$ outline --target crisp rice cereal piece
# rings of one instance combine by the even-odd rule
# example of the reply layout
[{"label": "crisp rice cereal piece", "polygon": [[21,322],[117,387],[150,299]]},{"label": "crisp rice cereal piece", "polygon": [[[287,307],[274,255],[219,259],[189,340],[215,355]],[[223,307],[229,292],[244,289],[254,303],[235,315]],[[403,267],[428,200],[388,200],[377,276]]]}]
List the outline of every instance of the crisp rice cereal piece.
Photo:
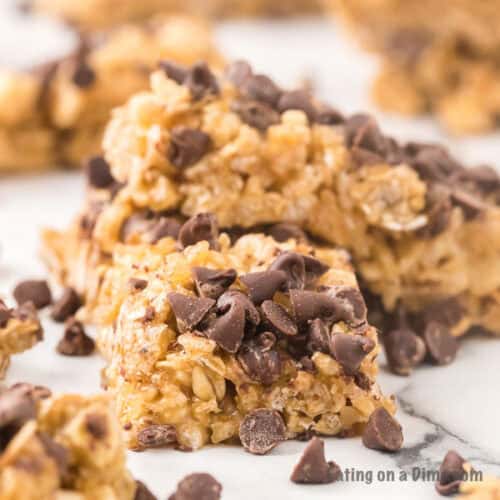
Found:
[{"label": "crisp rice cereal piece", "polygon": [[500,480],[496,478],[484,478],[484,480],[475,482],[467,481],[463,482],[460,486],[460,494],[458,498],[465,500],[500,500]]}]

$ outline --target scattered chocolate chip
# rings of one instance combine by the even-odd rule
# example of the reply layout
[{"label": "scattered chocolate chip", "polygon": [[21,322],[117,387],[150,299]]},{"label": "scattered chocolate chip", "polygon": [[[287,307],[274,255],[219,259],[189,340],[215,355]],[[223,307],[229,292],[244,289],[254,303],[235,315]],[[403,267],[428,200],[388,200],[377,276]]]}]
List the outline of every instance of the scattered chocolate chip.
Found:
[{"label": "scattered chocolate chip", "polygon": [[216,218],[213,214],[207,213],[201,213],[190,218],[180,229],[178,239],[182,248],[195,244],[201,241],[208,241],[211,249],[217,250],[219,247],[218,239],[219,235],[219,230]]},{"label": "scattered chocolate chip", "polygon": [[144,279],[136,278],[130,278],[129,283],[130,288],[135,291],[140,291],[145,289],[148,285],[148,281]]},{"label": "scattered chocolate chip", "polygon": [[197,101],[208,95],[219,95],[219,86],[216,78],[209,68],[207,64],[203,62],[198,62],[190,68],[183,82],[189,89],[194,100]]},{"label": "scattered chocolate chip", "polygon": [[93,339],[86,334],[82,323],[73,319],[68,320],[65,326],[64,336],[57,345],[57,352],[63,355],[70,356],[87,356],[92,354],[95,349],[95,343]]},{"label": "scattered chocolate chip", "polygon": [[278,102],[277,107],[278,111],[282,113],[288,110],[300,110],[305,113],[311,123],[315,121],[316,115],[316,110],[308,91],[302,89],[300,90],[290,91],[282,94]]},{"label": "scattered chocolate chip", "polygon": [[365,428],[363,435],[363,444],[368,448],[384,451],[394,452],[399,450],[402,446],[403,442],[403,435],[401,426],[388,412],[385,408],[377,408],[371,415]]},{"label": "scattered chocolate chip", "polygon": [[306,283],[306,273],[304,256],[295,252],[284,252],[270,265],[269,270],[276,271],[283,271],[286,275],[286,281],[283,288],[286,290],[298,289],[299,290],[303,289]]},{"label": "scattered chocolate chip", "polygon": [[279,123],[280,123],[280,115],[268,105],[257,101],[245,100],[237,100],[232,103],[231,110],[237,114],[244,123],[262,132],[266,132],[268,128]]},{"label": "scattered chocolate chip", "polygon": [[39,385],[35,385],[28,383],[23,382],[12,385],[10,389],[21,392],[28,395],[36,401],[45,399],[49,398],[52,394],[51,390],[45,386]]},{"label": "scattered chocolate chip", "polygon": [[266,409],[256,409],[246,415],[240,425],[239,432],[239,436],[242,444],[246,450],[253,454],[262,455],[266,454],[281,442],[286,439],[286,427],[283,419],[281,415],[278,411]]},{"label": "scattered chocolate chip", "polygon": [[352,335],[339,333],[332,336],[331,341],[331,353],[342,367],[344,371],[347,375],[354,375],[359,369],[361,363],[366,356],[368,354],[375,348],[375,342],[371,339],[361,335]]},{"label": "scattered chocolate chip", "polygon": [[188,69],[183,65],[178,64],[172,61],[161,61],[159,64],[160,69],[162,69],[168,78],[174,81],[179,84],[183,84],[186,78],[188,73]]},{"label": "scattered chocolate chip", "polygon": [[181,227],[180,222],[176,219],[172,217],[160,217],[150,228],[147,233],[147,239],[151,244],[155,244],[162,239],[168,237],[175,239],[178,238]]},{"label": "scattered chocolate chip", "polygon": [[344,116],[337,110],[327,105],[322,104],[317,110],[315,114],[315,119],[316,123],[323,125],[327,125],[332,126],[341,124],[345,122]]},{"label": "scattered chocolate chip", "polygon": [[346,142],[349,147],[355,147],[364,149],[374,153],[383,154],[386,152],[386,139],[382,134],[375,119],[369,115],[363,114],[355,114],[348,119],[345,124],[345,128]]},{"label": "scattered chocolate chip", "polygon": [[185,168],[197,163],[209,151],[212,142],[210,136],[200,130],[184,127],[176,127],[171,131],[170,146],[168,156],[171,163],[178,168]]},{"label": "scattered chocolate chip", "polygon": [[292,482],[300,484],[325,484],[332,483],[340,479],[342,473],[340,467],[333,461],[327,462],[325,458],[324,447],[324,441],[314,436],[306,447],[299,461],[294,468],[290,478]]},{"label": "scattered chocolate chip", "polygon": [[112,175],[110,166],[103,156],[98,155],[88,158],[85,163],[84,167],[88,183],[92,187],[98,189],[106,189],[113,185],[115,181]]},{"label": "scattered chocolate chip", "polygon": [[134,500],[157,500],[157,498],[147,487],[142,481],[136,480],[136,489],[135,493]]},{"label": "scattered chocolate chip", "polygon": [[51,304],[52,300],[51,292],[48,285],[47,281],[43,280],[28,280],[20,283],[16,286],[13,292],[14,297],[19,305],[21,305],[27,302],[32,302],[37,309],[41,309]]},{"label": "scattered chocolate chip", "polygon": [[363,296],[360,291],[356,288],[348,286],[334,286],[327,289],[327,293],[335,300],[337,307],[337,320],[342,320],[354,326],[358,326],[366,322],[367,314],[367,308]]},{"label": "scattered chocolate chip", "polygon": [[317,351],[327,354],[331,354],[331,335],[328,326],[320,319],[318,318],[311,321],[308,327],[308,335],[309,339],[307,345],[310,352],[313,353]]},{"label": "scattered chocolate chip", "polygon": [[4,328],[12,317],[13,316],[12,311],[11,309],[7,307],[5,303],[0,299],[0,328]]},{"label": "scattered chocolate chip", "polygon": [[445,299],[436,301],[427,305],[421,312],[420,315],[423,319],[424,323],[427,324],[432,321],[436,321],[449,328],[453,328],[455,326],[463,319],[465,312],[464,308],[457,297],[450,297]]},{"label": "scattered chocolate chip", "polygon": [[290,298],[295,318],[299,325],[303,325],[310,321],[318,318],[329,322],[333,322],[337,320],[339,311],[339,307],[335,298],[326,293],[314,291],[298,290],[290,290]]},{"label": "scattered chocolate chip", "polygon": [[427,349],[428,355],[432,363],[439,365],[445,365],[451,363],[455,358],[457,354],[459,346],[457,339],[450,333],[446,326],[436,321],[430,321],[427,325],[424,331],[423,336]]},{"label": "scattered chocolate chip", "polygon": [[214,477],[206,473],[195,473],[187,476],[178,483],[176,492],[169,497],[169,500],[219,500],[221,496],[222,486]]},{"label": "scattered chocolate chip", "polygon": [[384,344],[388,365],[391,371],[396,374],[407,376],[411,373],[413,369],[422,363],[425,358],[426,352],[426,347],[424,341],[414,332],[408,328],[401,328],[391,331],[384,335]]},{"label": "scattered chocolate chip", "polygon": [[171,306],[177,322],[177,327],[181,333],[191,331],[202,322],[209,312],[215,305],[215,301],[208,298],[200,298],[175,292],[167,293],[167,299]]},{"label": "scattered chocolate chip", "polygon": [[304,231],[298,226],[294,224],[290,223],[281,223],[271,226],[266,232],[271,236],[278,242],[285,242],[291,239],[302,242],[308,242],[308,238]]},{"label": "scattered chocolate chip", "polygon": [[234,62],[227,66],[225,70],[225,77],[231,82],[238,87],[242,85],[253,73],[252,68],[249,63],[245,61],[240,60]]},{"label": "scattered chocolate chip", "polygon": [[202,297],[209,298],[216,300],[233,284],[237,276],[235,269],[221,270],[216,270],[203,267],[193,267],[192,272],[198,294]]},{"label": "scattered chocolate chip", "polygon": [[108,433],[108,424],[107,420],[105,416],[100,414],[87,414],[85,418],[85,425],[86,429],[90,435],[94,438],[98,440],[104,439]]},{"label": "scattered chocolate chip", "polygon": [[312,284],[330,269],[330,267],[317,259],[308,255],[303,255],[306,277],[306,286]]},{"label": "scattered chocolate chip", "polygon": [[487,205],[483,202],[477,197],[470,193],[462,189],[458,188],[454,188],[451,193],[451,198],[453,203],[461,208],[467,221],[476,218],[480,214],[486,210]]},{"label": "scattered chocolate chip", "polygon": [[156,448],[168,446],[177,442],[177,435],[175,427],[167,424],[168,425],[151,425],[139,431],[137,436],[138,442],[141,448]]},{"label": "scattered chocolate chip", "polygon": [[298,334],[298,329],[296,325],[283,307],[277,303],[270,300],[265,300],[261,306],[261,313],[265,326],[277,334],[280,334],[286,336],[294,336]]},{"label": "scattered chocolate chip", "polygon": [[12,387],[0,393],[0,431],[7,426],[19,429],[26,421],[36,418],[36,407],[35,400],[32,395],[19,386],[15,387]]},{"label": "scattered chocolate chip", "polygon": [[94,70],[84,61],[79,61],[73,73],[72,78],[72,82],[78,87],[84,89],[90,87],[94,83],[96,79],[96,75]]},{"label": "scattered chocolate chip", "polygon": [[428,186],[426,196],[427,214],[428,222],[426,226],[418,231],[418,235],[420,236],[432,238],[442,233],[448,227],[451,217],[453,206],[451,199],[451,194],[449,188],[440,184],[435,183]]},{"label": "scattered chocolate chip", "polygon": [[464,170],[463,178],[472,182],[479,186],[482,191],[487,193],[499,188],[500,186],[500,177],[496,170],[492,167],[487,165],[482,165],[470,168]]},{"label": "scattered chocolate chip", "polygon": [[267,271],[251,273],[241,276],[240,277],[240,281],[247,287],[250,298],[255,304],[259,304],[266,300],[271,300],[276,292],[281,289],[287,280],[287,276],[285,272],[280,270],[267,270]]},{"label": "scattered chocolate chip", "polygon": [[245,372],[251,379],[267,386],[272,384],[280,378],[282,371],[282,362],[279,353],[273,349],[274,343],[272,334],[268,332],[264,332],[255,339],[242,344],[236,358]]},{"label": "scattered chocolate chip", "polygon": [[460,486],[466,477],[466,472],[464,468],[465,460],[459,454],[450,449],[444,458],[439,470],[439,481],[436,482],[435,486],[438,493],[443,496],[450,496],[459,492]]},{"label": "scattered chocolate chip", "polygon": [[66,321],[69,317],[74,315],[81,306],[81,301],[79,296],[73,288],[69,287],[64,289],[63,293],[59,299],[54,304],[51,312],[51,316],[54,321],[61,322]]},{"label": "scattered chocolate chip", "polygon": [[446,184],[462,173],[463,169],[451,156],[446,148],[439,145],[429,144],[410,143],[405,146],[405,152],[409,155],[408,162],[417,172],[422,179],[426,181],[441,182]]},{"label": "scattered chocolate chip", "polygon": [[240,87],[240,91],[246,98],[266,104],[272,108],[276,107],[281,96],[282,92],[278,86],[268,77],[264,75],[259,74],[255,75],[251,75],[243,81]]}]

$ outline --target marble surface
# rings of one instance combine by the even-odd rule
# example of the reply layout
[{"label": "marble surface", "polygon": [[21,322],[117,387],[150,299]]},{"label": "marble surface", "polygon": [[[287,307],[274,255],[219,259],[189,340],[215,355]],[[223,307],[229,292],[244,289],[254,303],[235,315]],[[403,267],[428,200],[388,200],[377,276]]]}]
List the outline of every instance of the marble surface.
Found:
[{"label": "marble surface", "polygon": [[[473,337],[464,340],[457,361],[449,367],[419,369],[410,379],[389,375],[381,358],[380,384],[385,392],[396,394],[399,406],[398,418],[404,427],[405,448],[393,456],[365,449],[359,439],[328,439],[326,445],[327,457],[338,462],[346,473],[344,481],[333,485],[308,487],[295,485],[287,479],[305,444],[294,442],[285,443],[268,456],[255,458],[236,447],[211,447],[195,453],[164,451],[130,453],[129,462],[133,473],[148,484],[160,498],[165,498],[185,474],[196,471],[210,471],[223,483],[223,499],[275,499],[378,498],[437,498],[431,481],[421,477],[411,478],[415,469],[434,471],[448,449],[455,449],[486,473],[500,475],[500,389],[500,339]],[[308,20],[291,24],[266,22],[254,23],[229,23],[217,27],[217,38],[232,57],[245,57],[283,82],[296,82],[305,77],[313,77],[320,94],[346,110],[364,109],[369,105],[366,95],[369,77],[374,72],[374,62],[351,47],[326,21]],[[80,173],[59,172],[18,178],[0,178],[0,296],[7,296],[16,282],[23,278],[44,276],[45,271],[38,257],[39,231],[43,226],[64,227],[78,208],[83,194],[83,183]],[[62,333],[61,327],[44,318],[46,340],[30,351],[14,358],[8,374],[8,383],[22,380],[48,385],[56,391],[94,392],[99,390],[99,370],[103,363],[97,355],[81,359],[68,359],[56,354],[54,348]],[[22,60],[22,65],[46,52],[64,49],[66,33],[55,44],[53,30],[42,23],[35,30],[18,23],[25,23],[7,15],[0,0],[0,66]],[[500,150],[498,135],[462,140],[447,137],[428,120],[409,122],[388,116],[378,115],[385,126],[400,138],[445,139],[457,154],[471,162],[498,161]],[[37,43],[24,43],[26,38],[32,41],[36,34]],[[12,50],[19,50],[19,60]],[[409,474],[405,481],[402,472]]]}]

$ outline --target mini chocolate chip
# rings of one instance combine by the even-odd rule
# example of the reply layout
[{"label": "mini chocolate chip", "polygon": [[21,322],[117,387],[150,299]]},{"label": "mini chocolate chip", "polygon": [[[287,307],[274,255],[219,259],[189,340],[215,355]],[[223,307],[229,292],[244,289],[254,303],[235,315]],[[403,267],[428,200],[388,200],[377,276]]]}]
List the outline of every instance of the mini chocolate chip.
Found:
[{"label": "mini chocolate chip", "polygon": [[88,183],[91,187],[99,189],[106,189],[115,183],[114,179],[111,172],[111,167],[104,157],[99,155],[100,156],[94,156],[87,159],[84,167]]},{"label": "mini chocolate chip", "polygon": [[347,375],[354,375],[359,369],[361,363],[368,353],[369,354],[375,347],[375,342],[370,338],[360,335],[352,335],[341,333],[339,333],[332,336],[331,341],[331,353],[342,367],[344,371]]},{"label": "mini chocolate chip", "polygon": [[464,308],[457,297],[450,297],[445,299],[436,301],[425,306],[425,307],[419,314],[423,319],[424,323],[427,324],[432,321],[436,321],[449,328],[451,328],[455,326],[463,319],[465,312]]},{"label": "mini chocolate chip", "polygon": [[100,414],[87,414],[85,418],[85,425],[86,429],[91,436],[95,439],[100,440],[104,439],[108,433],[108,423],[107,419],[104,415]]},{"label": "mini chocolate chip", "polygon": [[151,244],[155,244],[163,238],[170,237],[174,239],[178,238],[181,227],[180,222],[176,219],[172,217],[160,217],[151,227],[147,233],[147,239]]},{"label": "mini chocolate chip", "polygon": [[209,312],[215,305],[215,301],[208,298],[200,298],[175,292],[167,293],[167,298],[172,308],[172,310],[176,318],[178,330],[182,333],[191,331],[202,322]]},{"label": "mini chocolate chip", "polygon": [[219,95],[219,86],[216,78],[205,62],[198,62],[189,69],[183,83],[188,87],[194,100],[197,101],[208,95]]},{"label": "mini chocolate chip", "polygon": [[416,233],[420,236],[431,238],[441,234],[448,226],[450,221],[453,208],[451,200],[450,188],[437,183],[429,184],[426,195],[427,214],[428,222],[426,226]]},{"label": "mini chocolate chip", "polygon": [[457,339],[453,336],[451,334],[446,326],[436,321],[431,321],[426,325],[423,336],[427,349],[428,355],[432,363],[439,365],[446,365],[451,363],[455,358],[457,354],[459,346]]},{"label": "mini chocolate chip", "polygon": [[484,192],[490,192],[500,187],[500,177],[497,171],[493,167],[486,165],[481,165],[479,166],[465,169],[463,176],[465,179],[471,181],[477,185]]},{"label": "mini chocolate chip", "polygon": [[274,343],[268,332],[264,332],[256,338],[242,344],[240,349],[237,355],[237,359],[245,372],[251,379],[267,386],[272,384],[280,378],[282,371],[282,362],[279,353],[273,349]]},{"label": "mini chocolate chip", "polygon": [[423,180],[439,182],[446,184],[453,178],[459,176],[463,171],[463,167],[456,162],[451,156],[446,148],[435,144],[426,144],[410,143],[405,146],[406,153],[410,155],[409,162]]},{"label": "mini chocolate chip", "polygon": [[70,356],[87,356],[93,354],[95,347],[95,343],[93,339],[86,334],[83,325],[78,321],[72,318],[65,325],[64,335],[57,345],[57,352],[63,355]]},{"label": "mini chocolate chip", "polygon": [[178,483],[176,492],[170,496],[168,500],[219,500],[221,496],[222,486],[214,477],[206,473],[195,473],[187,476],[181,481]]},{"label": "mini chocolate chip", "polygon": [[338,303],[335,298],[326,293],[302,290],[290,290],[290,298],[295,318],[298,324],[303,325],[311,320],[319,318],[328,322],[332,322],[337,320],[339,312],[339,308]]},{"label": "mini chocolate chip", "polygon": [[410,329],[406,328],[400,328],[389,332],[384,337],[384,344],[388,365],[391,371],[396,374],[401,375],[408,376],[414,368],[422,363],[426,354],[426,347],[424,341]]},{"label": "mini chocolate chip", "polygon": [[21,392],[28,395],[36,401],[45,399],[50,398],[52,394],[51,390],[47,387],[40,385],[35,385],[28,383],[23,382],[12,385],[10,389]]},{"label": "mini chocolate chip", "polygon": [[177,442],[177,437],[176,428],[171,425],[166,424],[162,425],[151,425],[138,432],[137,436],[138,442],[141,448],[158,448],[167,446]]},{"label": "mini chocolate chip", "polygon": [[245,100],[237,100],[232,103],[231,110],[237,114],[244,123],[262,132],[266,132],[268,128],[279,123],[280,123],[280,115],[268,105],[257,101]]},{"label": "mini chocolate chip", "polygon": [[316,123],[323,125],[328,125],[332,126],[341,124],[345,122],[344,116],[337,110],[327,105],[323,104],[317,110],[315,114],[315,119]]},{"label": "mini chocolate chip", "polygon": [[0,299],[0,328],[4,328],[12,317],[13,316],[12,311],[12,309],[8,308],[4,302]]},{"label": "mini chocolate chip", "polygon": [[96,74],[94,70],[84,61],[79,61],[73,73],[72,78],[72,82],[78,87],[83,88],[87,88],[91,86],[95,82],[96,78]]},{"label": "mini chocolate chip", "polygon": [[325,457],[324,448],[324,441],[314,436],[306,447],[299,461],[294,468],[290,478],[292,482],[300,484],[325,484],[332,483],[340,479],[342,473],[340,467],[333,461],[327,462]]},{"label": "mini chocolate chip", "polygon": [[261,306],[261,312],[265,326],[269,327],[275,333],[287,336],[293,336],[298,334],[298,329],[296,325],[283,307],[277,303],[270,300],[265,300]]},{"label": "mini chocolate chip", "polygon": [[352,147],[350,153],[351,151],[351,158],[354,166],[360,167],[365,166],[385,164],[387,161],[383,156],[377,153],[372,152],[366,149],[358,147]]},{"label": "mini chocolate chip", "polygon": [[81,306],[81,301],[79,296],[75,290],[71,287],[66,287],[63,293],[60,298],[54,304],[51,312],[51,316],[53,320],[59,322],[63,322],[67,320],[70,316],[74,315]]},{"label": "mini chocolate chip", "polygon": [[384,451],[394,452],[399,450],[402,446],[403,442],[403,435],[401,426],[389,413],[386,409],[381,407],[375,410],[371,415],[365,428],[363,435],[363,444],[368,448]]},{"label": "mini chocolate chip", "polygon": [[299,242],[308,242],[308,238],[304,231],[298,226],[294,224],[290,223],[281,223],[271,226],[266,232],[271,236],[278,242],[285,242],[289,240],[289,239],[293,239]]},{"label": "mini chocolate chip", "polygon": [[216,300],[233,284],[237,276],[235,269],[221,270],[216,270],[203,267],[193,267],[192,272],[198,294],[202,297],[209,298]]},{"label": "mini chocolate chip", "polygon": [[147,487],[142,481],[136,480],[136,489],[135,493],[134,500],[157,500],[157,498]]},{"label": "mini chocolate chip", "polygon": [[183,84],[188,74],[188,70],[186,66],[176,63],[172,61],[160,61],[159,66],[164,72],[168,78],[174,81],[179,84]]},{"label": "mini chocolate chip", "polygon": [[250,298],[255,304],[259,304],[266,300],[272,299],[275,293],[283,287],[287,279],[286,273],[280,270],[267,270],[267,271],[251,273],[241,276],[240,277],[240,281],[247,287]]},{"label": "mini chocolate chip", "polygon": [[129,285],[132,290],[136,291],[140,291],[145,289],[148,285],[148,281],[144,279],[136,278],[130,278],[129,281]]},{"label": "mini chocolate chip", "polygon": [[19,306],[15,309],[12,312],[13,317],[23,321],[30,320],[34,321],[38,321],[38,314],[35,306],[32,301],[28,301]]},{"label": "mini chocolate chip", "polygon": [[451,198],[453,203],[461,208],[467,221],[475,218],[487,209],[487,205],[483,202],[477,197],[470,193],[458,188],[454,188],[451,193]]},{"label": "mini chocolate chip", "polygon": [[51,292],[46,280],[28,280],[20,283],[16,286],[13,292],[13,295],[19,305],[21,305],[27,302],[32,302],[37,309],[41,309],[51,304],[52,300]]},{"label": "mini chocolate chip", "polygon": [[358,326],[366,321],[367,315],[367,308],[363,297],[360,291],[356,288],[348,286],[334,286],[328,288],[326,293],[327,293],[333,297],[337,305],[337,320],[343,320],[354,326]]},{"label": "mini chocolate chip", "polygon": [[438,493],[443,496],[450,496],[459,492],[460,486],[466,477],[466,472],[464,468],[466,461],[459,454],[450,449],[444,458],[439,470],[439,481],[436,482],[435,486]]},{"label": "mini chocolate chip", "polygon": [[331,354],[331,335],[328,326],[320,319],[318,318],[311,321],[308,327],[308,337],[309,339],[307,344],[308,350],[312,353],[318,351],[327,354]]},{"label": "mini chocolate chip", "polygon": [[256,409],[246,415],[240,425],[239,432],[239,436],[242,444],[246,450],[253,454],[263,455],[269,452],[281,442],[286,439],[286,427],[283,419],[281,415],[278,411],[267,409]]},{"label": "mini chocolate chip", "polygon": [[304,257],[303,255],[295,252],[284,252],[270,265],[269,270],[278,271],[282,271],[286,273],[286,282],[284,285],[284,290],[303,289],[306,283],[306,273]]},{"label": "mini chocolate chip", "polygon": [[346,143],[350,147],[356,147],[368,150],[369,151],[383,155],[386,151],[386,141],[379,128],[377,123],[374,118],[369,115],[363,114],[355,114],[348,119],[345,124]]},{"label": "mini chocolate chip", "polygon": [[188,167],[199,162],[209,150],[212,142],[210,136],[200,130],[180,126],[174,128],[171,133],[169,150],[168,154],[169,160],[173,165],[179,168],[183,168]]},{"label": "mini chocolate chip", "polygon": [[240,88],[241,93],[250,100],[254,100],[265,104],[273,108],[275,108],[282,94],[282,92],[278,86],[268,77],[265,75],[257,74],[255,75],[251,75],[245,79]]},{"label": "mini chocolate chip", "polygon": [[311,123],[315,121],[316,114],[316,110],[311,98],[310,93],[305,90],[301,89],[299,90],[291,91],[283,93],[280,98],[277,105],[277,110],[282,113],[288,110],[300,110],[305,113]]},{"label": "mini chocolate chip", "polygon": [[245,61],[240,60],[232,63],[226,67],[225,72],[225,77],[237,87],[241,86],[253,73],[252,68],[249,63]]},{"label": "mini chocolate chip", "polygon": [[219,247],[218,239],[219,235],[219,230],[216,218],[213,214],[207,213],[201,213],[190,218],[181,228],[179,232],[179,242],[182,248],[195,244],[201,241],[208,241],[211,249],[217,250]]},{"label": "mini chocolate chip", "polygon": [[308,255],[303,255],[306,277],[306,285],[312,285],[319,278],[328,271],[330,267],[317,259]]},{"label": "mini chocolate chip", "polygon": [[36,407],[35,400],[32,395],[21,387],[17,386],[14,386],[0,393],[0,430],[8,426],[18,429],[26,422],[36,417]]}]

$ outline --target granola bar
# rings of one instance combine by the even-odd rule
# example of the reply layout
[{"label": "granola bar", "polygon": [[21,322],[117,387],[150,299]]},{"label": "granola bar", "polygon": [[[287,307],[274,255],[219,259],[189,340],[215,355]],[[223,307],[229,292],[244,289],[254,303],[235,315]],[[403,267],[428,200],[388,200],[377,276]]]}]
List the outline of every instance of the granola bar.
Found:
[{"label": "granola bar", "polygon": [[449,0],[445,2],[393,0],[330,0],[331,4],[366,47],[381,55],[382,65],[373,87],[374,98],[382,108],[410,115],[427,112],[433,113],[451,131],[458,134],[485,132],[498,126],[497,118],[500,110],[500,73],[498,69],[500,43],[499,1],[478,2],[469,0]]},{"label": "granola bar", "polygon": [[215,74],[204,63],[188,68],[165,62],[151,77],[151,91],[137,94],[123,107],[115,111],[104,138],[105,159],[100,166],[112,173],[106,185],[91,186],[83,213],[67,236],[48,233],[48,254],[56,273],[84,294],[94,297],[93,288],[98,281],[90,278],[118,244],[154,240],[154,228],[172,211],[187,217],[207,211],[216,214],[222,228],[244,229],[284,222],[293,223],[318,239],[347,248],[352,254],[364,287],[381,300],[386,312],[404,307],[423,334],[428,324],[443,326],[459,336],[475,324],[493,332],[500,332],[499,197],[500,181],[496,172],[487,165],[468,169],[439,145],[414,143],[402,144],[383,134],[373,117],[362,114],[346,117],[302,91],[284,91],[266,76],[255,74],[247,63],[239,62],[228,67],[224,75]]},{"label": "granola bar", "polygon": [[43,338],[43,331],[35,308],[32,303],[26,303],[14,309],[7,307],[5,303],[0,298],[0,380],[4,377],[10,362],[11,355],[20,353],[31,348]]},{"label": "granola bar", "polygon": [[149,74],[160,59],[167,57],[182,63],[190,64],[200,59],[208,60],[217,66],[221,59],[214,46],[209,29],[202,21],[182,16],[171,16],[154,18],[141,24],[124,25],[108,32],[85,36],[75,53],[27,73],[3,70],[0,75],[0,171],[15,171],[51,167],[56,164],[77,165],[85,158],[100,150],[103,131],[114,107],[123,104],[131,95],[148,88]]},{"label": "granola bar", "polygon": [[17,384],[0,393],[2,444],[0,455],[0,497],[6,500],[49,500],[67,498],[78,500],[103,500],[108,499],[133,500],[137,485],[126,468],[126,458],[121,433],[107,396],[86,397],[78,395],[65,395],[52,397],[47,389],[27,384]]}]

